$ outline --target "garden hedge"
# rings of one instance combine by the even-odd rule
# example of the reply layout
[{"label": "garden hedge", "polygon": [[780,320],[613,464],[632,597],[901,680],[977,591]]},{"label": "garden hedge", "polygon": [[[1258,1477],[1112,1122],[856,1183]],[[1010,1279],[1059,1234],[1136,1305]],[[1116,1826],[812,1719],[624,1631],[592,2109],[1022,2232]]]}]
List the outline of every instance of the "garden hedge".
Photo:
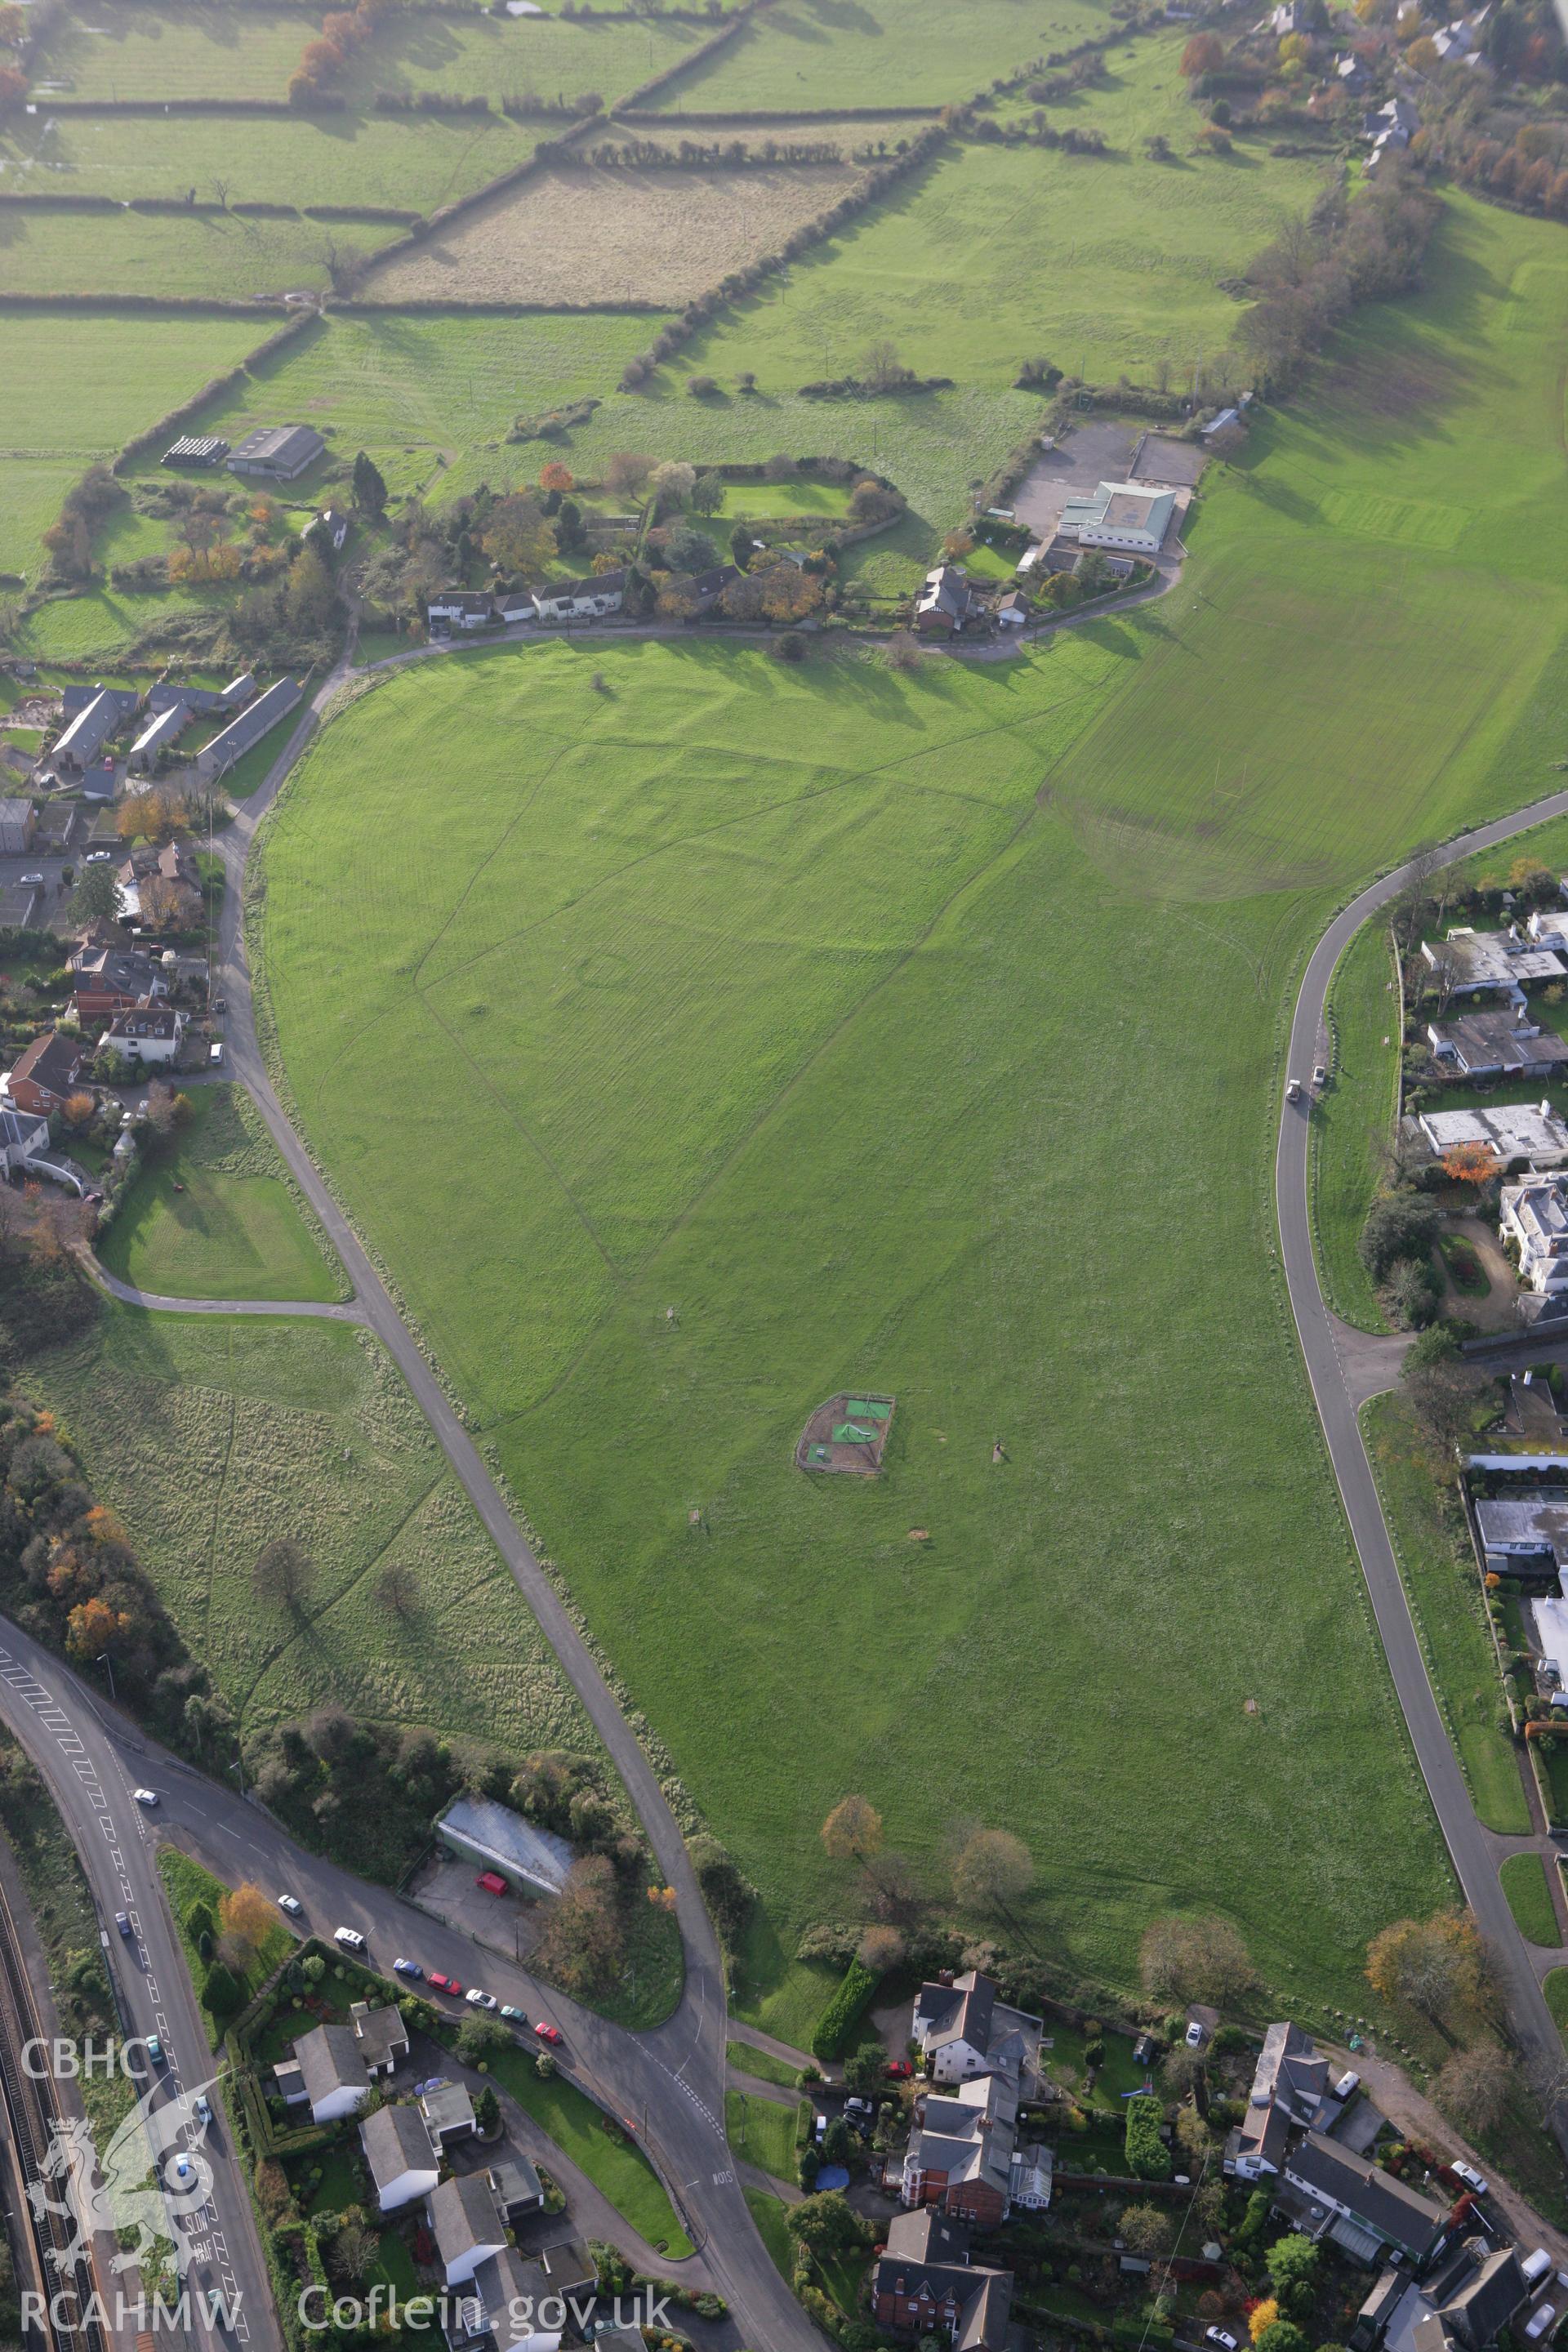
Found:
[{"label": "garden hedge", "polygon": [[853,1959],[816,2023],[810,2046],[814,2056],[824,2061],[838,2057],[852,2032],[860,2020],[880,1979],[879,1974],[868,1969],[858,1959]]},{"label": "garden hedge", "polygon": [[1128,2170],[1138,2178],[1150,2180],[1169,2179],[1173,2168],[1170,2153],[1159,2132],[1163,2111],[1159,2100],[1150,2094],[1139,2094],[1127,2102],[1125,2145]]}]

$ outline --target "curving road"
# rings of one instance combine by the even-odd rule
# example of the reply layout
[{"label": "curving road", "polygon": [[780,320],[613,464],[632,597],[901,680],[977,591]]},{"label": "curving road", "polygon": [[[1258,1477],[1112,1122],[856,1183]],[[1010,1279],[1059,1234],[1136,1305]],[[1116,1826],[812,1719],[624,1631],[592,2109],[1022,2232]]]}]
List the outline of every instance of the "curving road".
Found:
[{"label": "curving road", "polygon": [[[1563,2071],[1563,2046],[1542,1991],[1531,1950],[1520,1934],[1498,1879],[1499,1859],[1531,1842],[1499,1839],[1480,1823],[1430,1683],[1362,1435],[1358,1405],[1394,1378],[1392,1352],[1343,1326],[1322,1297],[1310,1213],[1310,1071],[1331,1059],[1324,1004],[1333,968],[1355,930],[1402,890],[1411,873],[1405,865],[1369,886],[1342,911],[1318,943],[1302,981],[1290,1034],[1287,1072],[1302,1081],[1301,1099],[1283,1106],[1276,1164],[1277,1205],[1284,1270],[1310,1383],[1411,1742],[1464,1895],[1501,1958],[1513,2035],[1528,2071],[1537,2083],[1555,2082]],[[1568,791],[1462,835],[1447,845],[1447,862],[1462,859],[1568,811]],[[1568,2119],[1558,2103],[1552,2119],[1559,2137],[1568,2147]]]}]

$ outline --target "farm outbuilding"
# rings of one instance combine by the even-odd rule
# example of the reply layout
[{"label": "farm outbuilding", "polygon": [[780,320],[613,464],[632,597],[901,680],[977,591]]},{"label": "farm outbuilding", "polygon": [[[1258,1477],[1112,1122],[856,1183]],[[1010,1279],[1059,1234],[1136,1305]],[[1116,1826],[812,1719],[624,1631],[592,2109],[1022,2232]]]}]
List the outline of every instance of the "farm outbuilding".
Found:
[{"label": "farm outbuilding", "polygon": [[437,1837],[450,1850],[504,1878],[508,1884],[535,1893],[558,1894],[563,1886],[573,1857],[570,1846],[562,1839],[534,1826],[509,1808],[492,1800],[463,1796],[456,1801],[436,1825]]}]

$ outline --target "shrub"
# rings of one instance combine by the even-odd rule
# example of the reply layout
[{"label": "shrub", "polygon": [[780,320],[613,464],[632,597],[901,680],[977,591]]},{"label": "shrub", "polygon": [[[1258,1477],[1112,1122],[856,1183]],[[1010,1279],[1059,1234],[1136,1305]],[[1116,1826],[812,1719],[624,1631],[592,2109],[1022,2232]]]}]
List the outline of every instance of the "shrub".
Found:
[{"label": "shrub", "polygon": [[1126,2158],[1129,2172],[1142,2179],[1169,2179],[1173,2168],[1170,2153],[1160,2135],[1161,2105],[1153,2095],[1141,2093],[1128,2101],[1125,2131]]},{"label": "shrub", "polygon": [[1358,1241],[1358,1255],[1374,1282],[1385,1279],[1397,1261],[1427,1257],[1436,1242],[1439,1229],[1439,1214],[1434,1203],[1410,1188],[1379,1195],[1369,1211]]},{"label": "shrub", "polygon": [[857,1958],[850,1961],[844,1977],[819,2018],[810,2044],[813,2055],[823,2061],[837,2058],[862,2016],[880,1979]]}]

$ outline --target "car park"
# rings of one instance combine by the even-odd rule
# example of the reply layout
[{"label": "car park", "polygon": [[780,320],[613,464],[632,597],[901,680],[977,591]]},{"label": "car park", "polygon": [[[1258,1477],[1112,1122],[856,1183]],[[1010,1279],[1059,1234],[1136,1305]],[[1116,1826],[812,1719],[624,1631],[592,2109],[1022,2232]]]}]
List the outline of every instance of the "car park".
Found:
[{"label": "car park", "polygon": [[539,2021],[534,2027],[534,2032],[537,2037],[552,2044],[560,2044],[563,2039],[561,2032],[556,2027],[545,2021]]},{"label": "car park", "polygon": [[301,1916],[303,1907],[298,1898],[288,1893],[278,1897],[279,1907],[290,1916]]},{"label": "car park", "polygon": [[132,1790],[134,1801],[144,1809],[154,1809],[160,1801],[157,1793],[148,1788],[139,1787]]},{"label": "car park", "polygon": [[492,2011],[498,2008],[497,1998],[480,1988],[469,1988],[465,1996],[468,2004],[479,2010]]},{"label": "car park", "polygon": [[118,1930],[122,1937],[129,1939],[132,1934],[132,1923],[126,1912],[121,1911],[115,1914],[115,1923]]},{"label": "car park", "polygon": [[418,1979],[423,1977],[424,1971],[420,1964],[405,1958],[399,1957],[394,1959],[393,1965],[395,1972],[412,1979]]},{"label": "car park", "polygon": [[447,1995],[460,1996],[464,1990],[459,1981],[439,1971],[432,1971],[429,1975],[428,1981],[432,1989]]},{"label": "car park", "polygon": [[333,1940],[343,1948],[358,1955],[366,1950],[366,1940],[363,1934],[347,1927],[340,1927],[333,1931]]}]

